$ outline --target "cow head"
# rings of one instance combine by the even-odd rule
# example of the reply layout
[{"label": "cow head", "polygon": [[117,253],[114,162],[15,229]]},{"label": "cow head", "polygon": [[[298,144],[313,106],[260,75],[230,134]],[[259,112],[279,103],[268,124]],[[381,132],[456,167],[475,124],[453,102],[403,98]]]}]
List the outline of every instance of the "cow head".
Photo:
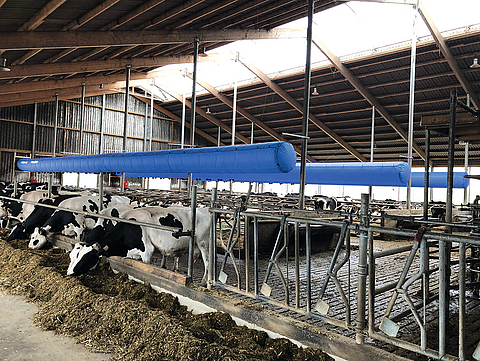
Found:
[{"label": "cow head", "polygon": [[47,243],[48,239],[48,230],[44,229],[45,228],[36,227],[33,233],[32,233],[28,247],[32,249],[38,249],[45,245]]},{"label": "cow head", "polygon": [[27,237],[23,223],[17,223],[19,224],[15,225],[10,233],[9,238],[8,236],[7,241],[10,241],[18,239],[26,239]]},{"label": "cow head", "polygon": [[67,275],[78,276],[87,273],[91,269],[96,266],[99,260],[101,255],[105,252],[98,243],[91,245],[87,245],[83,243],[77,243],[73,248],[70,253],[70,257],[71,261],[67,270]]}]

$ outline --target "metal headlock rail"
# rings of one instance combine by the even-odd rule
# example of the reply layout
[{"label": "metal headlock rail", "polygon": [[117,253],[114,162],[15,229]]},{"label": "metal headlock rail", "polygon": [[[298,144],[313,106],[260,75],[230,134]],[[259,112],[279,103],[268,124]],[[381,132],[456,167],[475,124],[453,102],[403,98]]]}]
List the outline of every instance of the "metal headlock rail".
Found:
[{"label": "metal headlock rail", "polygon": [[[210,208],[214,215],[230,214],[234,216],[229,242],[218,277],[213,271],[209,273],[209,287],[216,287],[254,299],[278,308],[324,322],[350,332],[359,344],[365,343],[366,337],[436,359],[447,360],[465,360],[464,336],[465,315],[459,313],[458,330],[458,356],[445,353],[446,333],[441,327],[438,333],[438,350],[432,348],[432,336],[437,334],[427,332],[429,314],[437,315],[432,302],[438,300],[438,295],[452,287],[443,282],[437,282],[437,278],[445,278],[446,270],[431,256],[431,252],[438,253],[440,241],[451,243],[459,243],[459,247],[473,246],[480,247],[480,238],[429,231],[423,226],[418,230],[401,230],[370,225],[368,195],[362,195],[360,218],[354,222],[353,215],[342,221],[322,220],[313,217],[320,212],[298,212],[294,214],[278,212],[259,212],[249,209],[228,210],[220,208]],[[321,280],[317,277],[312,283],[311,252],[311,227],[320,225],[338,228],[339,237],[326,272]],[[306,252],[301,278],[289,278],[288,238],[288,224],[305,226],[306,239],[304,244]],[[269,260],[260,262],[258,253],[259,241],[259,220],[275,220],[280,224]],[[377,270],[376,260],[398,257],[408,251],[400,273],[395,276],[388,274],[388,282],[377,283],[384,278]],[[374,233],[412,239],[412,245],[376,252],[373,246]],[[350,232],[357,233],[359,240],[357,282],[351,282],[350,266],[346,272],[348,277],[340,277],[339,273],[346,264],[351,262]],[[238,240],[233,235],[238,226],[237,220],[244,221],[244,268],[242,273],[240,256],[236,259],[231,249]],[[462,293],[459,297],[459,303],[465,303],[465,275],[468,259],[461,257],[457,260],[452,260],[452,264],[458,264],[456,280]],[[398,333],[411,316],[419,330],[418,345],[412,338],[405,340]],[[447,322],[445,311],[448,305],[439,303],[437,319]],[[230,258],[236,277],[229,283],[226,268]],[[327,286],[331,279],[342,303],[335,302],[333,290]],[[480,343],[471,357],[480,361]],[[253,240],[253,266],[250,259],[249,248]],[[443,222],[433,222],[435,226],[456,225]],[[253,224],[253,239],[249,238],[250,224]],[[421,297],[421,301],[414,301],[412,295],[416,298]],[[328,304],[333,300],[335,304],[333,308]],[[356,320],[351,316],[356,309]],[[312,300],[316,300],[315,306],[311,308]],[[271,278],[276,269],[276,279]],[[213,233],[215,240],[217,226]],[[216,250],[212,255],[216,259]],[[341,259],[342,249],[345,254]],[[293,291],[294,297],[289,301]]]},{"label": "metal headlock rail", "polygon": [[[211,194],[210,209],[212,216],[212,236],[209,246],[208,288],[224,289],[286,311],[335,326],[334,331],[354,338],[359,344],[371,342],[368,338],[436,359],[451,360],[480,359],[480,343],[476,340],[477,346],[473,354],[465,355],[465,313],[458,312],[458,356],[447,353],[446,328],[439,327],[438,335],[438,349],[432,347],[432,336],[437,334],[427,332],[428,321],[433,317],[446,324],[449,322],[446,310],[449,305],[439,301],[439,295],[452,288],[445,280],[447,269],[430,255],[442,251],[439,242],[458,243],[459,250],[469,247],[480,247],[480,237],[462,236],[430,231],[422,228],[418,231],[402,230],[377,226],[370,224],[368,195],[362,195],[360,214],[344,212],[301,211],[289,209],[266,212],[252,208],[242,199],[234,208],[218,207],[224,200],[217,201],[217,193],[215,189]],[[320,269],[312,267],[311,247],[312,235],[311,228],[319,226],[332,227],[338,230],[339,237],[329,263]],[[271,254],[266,262],[259,260],[259,220],[277,221],[280,225]],[[121,222],[175,232],[175,228],[123,219],[80,210],[72,210],[0,195],[2,199],[31,204]],[[216,244],[219,215],[232,215],[228,245],[221,266],[217,269],[217,250]],[[289,259],[288,245],[289,225],[296,227],[305,226],[305,256],[302,261],[297,258]],[[458,298],[459,307],[465,309],[466,279],[466,264],[473,261],[465,256],[465,252],[459,251],[459,259],[451,261],[455,268],[459,291]],[[374,233],[395,236],[414,240],[410,246],[375,252],[373,245]],[[389,257],[401,257],[405,263],[401,272],[395,276],[382,272],[375,263]],[[193,275],[193,247],[195,234],[196,194],[194,190],[191,201],[192,217],[191,229],[184,234],[191,236],[191,249],[189,253],[188,276]],[[419,330],[418,344],[413,338],[404,339],[401,331],[412,317]],[[352,253],[350,237],[353,232],[358,236],[358,265],[351,269]],[[234,247],[240,244],[240,231],[243,222],[243,254],[235,255]],[[321,213],[339,217],[335,220],[316,218]],[[432,222],[432,225],[456,226],[456,223]],[[412,294],[417,291],[417,301],[412,300]],[[341,303],[335,302],[336,295],[340,296]],[[237,276],[229,279],[228,273]],[[303,269],[298,271],[300,261]],[[298,232],[294,232],[295,238],[299,237]],[[288,268],[293,261],[295,267]],[[433,302],[438,302],[438,310]],[[300,244],[296,238],[295,244]]]}]

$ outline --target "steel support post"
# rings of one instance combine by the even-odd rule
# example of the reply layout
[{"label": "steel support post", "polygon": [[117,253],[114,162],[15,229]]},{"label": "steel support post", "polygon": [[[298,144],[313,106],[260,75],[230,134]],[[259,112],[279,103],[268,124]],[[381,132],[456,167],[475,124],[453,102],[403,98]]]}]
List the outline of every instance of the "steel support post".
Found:
[{"label": "steel support post", "polygon": [[184,147],[185,141],[185,131],[186,107],[186,97],[184,93],[182,96],[182,109],[181,128],[181,149],[185,148]]},{"label": "steel support post", "polygon": [[313,24],[314,4],[314,0],[308,0],[308,16],[307,39],[306,65],[305,69],[303,105],[302,134],[301,163],[299,197],[299,209],[302,210],[304,209],[306,163],[308,130],[309,114],[310,91],[311,71],[311,56],[312,40]]},{"label": "steel support post", "polygon": [[36,142],[37,124],[37,120],[38,106],[38,102],[35,102],[34,105],[33,127],[32,144],[31,158],[35,158],[36,150]]},{"label": "steel support post", "polygon": [[98,154],[102,154],[104,150],[104,129],[105,117],[106,99],[106,95],[107,94],[103,93],[102,98],[102,106],[100,124],[100,136]]},{"label": "steel support post", "polygon": [[[79,152],[78,152],[81,156],[83,153],[83,135],[84,125],[85,103],[85,82],[82,82],[81,97],[80,115],[79,124]],[[77,188],[80,188],[80,173],[78,173],[77,176]]]},{"label": "steel support post", "polygon": [[256,216],[253,218],[254,226],[253,234],[254,234],[253,240],[254,242],[253,246],[254,256],[253,254],[254,260],[254,292],[255,296],[258,296],[259,291],[258,286],[258,280],[259,276],[258,267],[258,220]]},{"label": "steel support post", "polygon": [[103,198],[104,192],[103,177],[103,173],[99,173],[98,176],[98,180],[99,198],[99,213],[102,209],[103,211]]},{"label": "steel support post", "polygon": [[[310,225],[311,224],[307,223],[305,224],[306,230],[306,275],[307,279],[306,280],[307,296],[306,305],[307,309],[307,313],[311,312],[311,232]],[[287,251],[287,258],[288,256],[288,249]],[[288,277],[288,272],[287,275]]]},{"label": "steel support post", "polygon": [[191,206],[191,220],[190,231],[191,233],[189,242],[188,263],[188,270],[187,277],[193,277],[194,254],[195,244],[195,235],[196,219],[197,197],[197,187],[193,185],[192,189]]},{"label": "steel support post", "polygon": [[[211,226],[212,227],[211,236],[209,240],[208,265],[208,277],[207,287],[210,291],[215,281],[215,275],[214,260],[216,257],[216,240],[217,236],[216,229],[216,213],[212,213],[212,217]],[[213,188],[212,190],[210,207],[213,209],[217,200],[217,189]]]},{"label": "steel support post", "polygon": [[237,101],[237,93],[238,95],[237,88],[237,81],[235,78],[234,88],[233,101],[232,120],[232,128],[231,145],[235,145],[235,141],[236,123]]},{"label": "steel support post", "polygon": [[[429,178],[430,148],[430,130],[425,128],[425,146],[424,181],[424,191],[423,214],[424,221],[428,221],[428,214],[429,192]],[[423,259],[424,263],[424,272],[422,286],[424,298],[425,301],[429,297],[430,289],[429,284],[429,276],[430,272],[429,265],[429,248],[425,241],[426,252]]]},{"label": "steel support post", "polygon": [[459,342],[459,348],[458,353],[459,361],[464,361],[465,359],[464,350],[465,352],[465,336],[464,332],[465,328],[465,318],[466,302],[465,295],[466,287],[465,283],[466,273],[466,244],[460,241],[459,246],[459,272],[458,276],[459,290],[459,321],[458,325],[459,337],[458,344]]},{"label": "steel support post", "polygon": [[369,231],[367,236],[368,238],[368,261],[369,271],[368,278],[369,282],[368,301],[368,330],[370,336],[375,332],[374,326],[375,320],[374,316],[375,312],[375,261],[373,243],[373,232]]},{"label": "steel support post", "polygon": [[[465,156],[464,163],[465,171],[468,175],[469,161],[469,141],[465,142]],[[464,189],[464,203],[465,205],[469,203],[469,200],[468,193],[470,185],[468,187]]]},{"label": "steel support post", "polygon": [[[126,68],[126,75],[125,96],[125,100],[124,123],[123,141],[123,145],[122,149],[125,153],[127,149],[127,136],[128,116],[129,94],[130,77],[131,69],[131,65],[127,65]],[[125,174],[126,173],[122,172],[120,184],[121,191],[124,192],[125,188]]]},{"label": "steel support post", "polygon": [[294,226],[294,232],[295,238],[294,242],[295,248],[294,252],[295,256],[294,263],[295,261],[295,306],[297,309],[300,308],[300,269],[299,265],[300,261],[300,253],[299,248],[300,250],[299,233],[299,223],[295,221]]},{"label": "steel support post", "polygon": [[192,86],[191,114],[191,118],[190,141],[190,145],[193,147],[195,143],[195,130],[196,108],[196,101],[197,67],[198,60],[199,42],[199,38],[194,38],[193,44],[194,52],[193,63]]},{"label": "steel support post", "polygon": [[[356,340],[357,344],[364,344],[364,339],[363,331],[365,328],[365,317],[366,295],[367,269],[367,253],[368,235],[366,231],[361,231],[359,235],[359,249],[358,272],[358,284],[357,307],[357,311]],[[369,227],[369,217],[368,213],[369,205],[369,194],[361,194],[361,210],[360,208],[361,215],[360,225],[363,227]]]},{"label": "steel support post", "polygon": [[[53,146],[52,157],[56,157],[57,135],[58,120],[59,114],[59,95],[57,92],[55,95],[55,110],[54,129]],[[53,174],[54,173],[50,173],[49,175],[48,184],[48,198],[52,198],[53,175]]]},{"label": "steel support post", "polygon": [[[375,106],[373,106],[372,109],[372,117],[371,134],[371,138],[370,157],[370,162],[373,162],[374,154],[374,144],[375,124]],[[369,186],[369,193],[370,201],[372,201],[373,195],[373,187],[371,186]]]},{"label": "steel support post", "polygon": [[[408,153],[407,157],[409,166],[411,167],[413,163],[413,138],[414,129],[413,125],[414,121],[414,101],[415,79],[416,55],[416,43],[417,39],[415,25],[416,27],[417,7],[413,5],[413,19],[412,34],[411,55],[410,78],[409,108],[408,140]],[[411,209],[411,179],[407,183],[407,209]]]}]

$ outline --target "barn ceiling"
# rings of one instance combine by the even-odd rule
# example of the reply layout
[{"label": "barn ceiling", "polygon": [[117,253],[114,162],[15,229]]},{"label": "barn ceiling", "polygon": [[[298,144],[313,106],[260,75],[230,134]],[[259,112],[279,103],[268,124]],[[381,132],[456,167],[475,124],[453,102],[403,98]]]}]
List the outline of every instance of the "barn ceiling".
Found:
[{"label": "barn ceiling", "polygon": [[[87,96],[100,94],[124,79],[126,65],[132,66],[132,80],[153,77],[148,72],[163,65],[192,61],[192,42],[195,37],[200,40],[200,47],[210,51],[235,40],[304,37],[304,32],[297,29],[277,30],[278,26],[306,16],[307,1],[229,0],[225,1],[201,0],[184,1],[140,0],[50,0],[0,0],[0,57],[6,58],[11,70],[0,74],[0,107],[50,101],[57,91],[64,98],[79,98],[80,84],[85,81]],[[308,156],[310,161],[370,161],[372,106],[376,106],[374,160],[406,160],[410,62],[410,49],[408,45],[360,57],[340,60],[323,45],[320,39],[314,37],[314,43],[330,60],[330,64],[314,67],[312,74],[312,91],[315,86],[319,95],[311,95]],[[469,92],[473,105],[479,107],[480,69],[470,69],[474,55],[480,53],[480,28],[467,29],[447,36],[440,34],[420,3],[419,12],[434,37],[418,43],[415,92],[414,164],[423,165],[425,131],[420,125],[421,116],[448,113],[450,89],[456,89],[462,101]],[[285,139],[299,146],[299,140],[283,133],[301,134],[304,73],[302,72],[271,78],[255,67],[254,59],[241,59],[241,63],[256,75],[259,82],[238,88],[237,142],[249,142],[253,121],[255,142]],[[221,143],[230,145],[232,89],[217,91],[202,79],[209,94],[197,97],[198,112],[196,126],[211,139],[216,139],[219,124],[221,128]],[[440,132],[432,131],[431,157],[434,165],[446,165],[447,137]],[[480,147],[478,137],[471,136],[469,158],[471,164],[480,165]],[[156,105],[177,118],[181,115],[181,102],[175,101]],[[318,0],[315,6],[316,13],[343,2],[334,0]],[[465,146],[456,144],[456,164],[463,164]],[[472,133],[478,132],[478,119],[473,119]],[[200,61],[213,61],[216,57],[209,57]],[[99,84],[105,84],[105,89],[99,90]]]}]

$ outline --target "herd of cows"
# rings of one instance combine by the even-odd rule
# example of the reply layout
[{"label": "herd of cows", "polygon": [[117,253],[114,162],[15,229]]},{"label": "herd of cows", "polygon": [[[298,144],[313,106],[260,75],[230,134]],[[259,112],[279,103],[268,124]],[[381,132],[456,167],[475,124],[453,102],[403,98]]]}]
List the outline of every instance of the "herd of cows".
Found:
[{"label": "herd of cows", "polygon": [[[0,182],[0,195],[20,200],[0,198],[0,218],[3,226],[9,226],[11,230],[7,241],[18,239],[29,239],[28,248],[39,249],[46,245],[50,236],[60,233],[73,238],[75,242],[72,247],[67,275],[77,276],[86,273],[97,264],[101,256],[115,256],[128,257],[141,260],[146,263],[150,263],[154,251],[158,250],[163,256],[162,267],[166,256],[175,256],[175,270],[178,270],[178,257],[188,252],[190,236],[184,234],[191,226],[191,208],[180,205],[156,206],[143,206],[124,196],[104,196],[102,201],[98,195],[82,192],[56,191],[52,192],[52,198],[48,197],[45,184],[35,183],[18,183],[17,195],[13,198],[13,185]],[[207,208],[197,208],[195,228],[196,254],[201,254],[205,268],[202,284],[206,283],[209,241],[211,229],[211,214]],[[156,228],[111,220],[101,216],[120,218],[164,227]],[[45,207],[20,201],[36,202],[54,207]],[[87,215],[83,212],[96,213],[99,217]],[[99,212],[101,201],[103,209]],[[65,209],[80,212],[70,212]]]}]

